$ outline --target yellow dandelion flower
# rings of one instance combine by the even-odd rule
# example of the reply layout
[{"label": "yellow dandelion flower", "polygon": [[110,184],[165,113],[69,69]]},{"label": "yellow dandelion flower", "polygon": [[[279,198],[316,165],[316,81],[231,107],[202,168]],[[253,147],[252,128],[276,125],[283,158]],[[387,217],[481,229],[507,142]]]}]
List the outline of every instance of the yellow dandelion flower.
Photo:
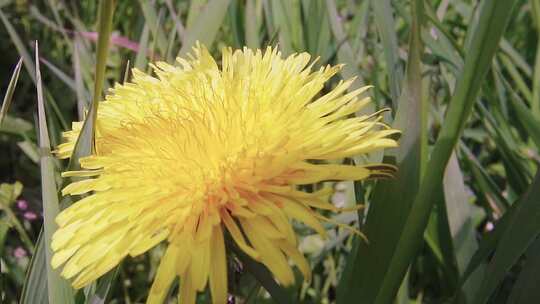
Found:
[{"label": "yellow dandelion flower", "polygon": [[[107,272],[127,256],[140,255],[163,241],[168,242],[148,298],[147,303],[161,303],[174,279],[180,277],[179,302],[186,304],[195,302],[196,294],[209,286],[214,303],[227,303],[226,234],[239,249],[266,266],[281,285],[292,285],[294,277],[289,261],[293,262],[308,281],[311,273],[309,264],[298,250],[296,236],[291,225],[292,219],[301,222],[325,236],[318,209],[340,211],[326,200],[330,191],[302,192],[296,186],[330,180],[356,180],[389,175],[393,168],[382,164],[358,166],[329,164],[323,161],[354,156],[397,145],[389,136],[398,132],[381,123],[380,113],[362,116],[351,115],[369,103],[369,98],[358,98],[368,87],[346,92],[354,80],[342,81],[329,93],[321,94],[324,85],[342,66],[329,66],[313,71],[308,53],[295,54],[284,59],[276,49],[261,51],[223,49],[221,69],[205,48],[198,46],[189,60],[178,58],[179,67],[160,62],[154,65],[156,78],[134,69],[132,83],[117,85],[100,105],[97,117],[94,155],[80,159],[82,170],[66,172],[62,176],[82,176],[91,178],[71,183],[61,191],[63,195],[89,194],[61,212],[56,219],[59,227],[52,240],[53,267],[63,266],[61,274],[73,282],[74,288],[81,288]],[[74,122],[71,131],[63,133],[66,141],[56,151],[60,158],[70,157],[82,126],[82,122]]]}]

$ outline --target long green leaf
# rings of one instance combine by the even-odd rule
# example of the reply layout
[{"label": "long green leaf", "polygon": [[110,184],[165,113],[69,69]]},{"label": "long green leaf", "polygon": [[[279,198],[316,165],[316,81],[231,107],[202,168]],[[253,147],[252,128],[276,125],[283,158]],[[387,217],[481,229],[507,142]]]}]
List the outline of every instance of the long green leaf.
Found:
[{"label": "long green leaf", "polygon": [[533,113],[523,102],[516,94],[512,94],[510,100],[513,107],[516,113],[519,118],[519,122],[524,126],[532,140],[535,144],[538,150],[540,147],[540,120],[535,117]]},{"label": "long green leaf", "polygon": [[160,19],[158,16],[158,14],[153,6],[151,1],[139,0],[139,1],[146,23],[149,27],[153,37],[159,50],[161,55],[164,56],[166,55],[167,45],[167,40],[161,27],[160,23]]},{"label": "long green leaf", "polygon": [[45,107],[43,95],[43,90],[41,86],[41,77],[39,59],[39,50],[37,40],[36,42],[36,59],[35,63],[36,69],[36,77],[38,104],[39,134],[39,146],[41,154],[40,160],[43,213],[44,222],[43,224],[44,232],[43,236],[47,274],[47,286],[49,303],[74,303],[73,291],[68,282],[60,276],[60,271],[52,269],[51,263],[52,253],[50,246],[53,234],[57,228],[55,219],[60,210],[57,186],[55,180],[55,168],[51,151],[46,119]]},{"label": "long green leaf", "polygon": [[[98,36],[97,54],[93,98],[89,113],[84,122],[82,129],[78,138],[72,155],[70,159],[69,169],[73,170],[80,167],[79,158],[95,153],[94,148],[95,127],[96,123],[99,104],[102,97],[103,85],[105,81],[105,74],[107,58],[112,27],[112,20],[115,7],[117,1],[102,0],[99,7]],[[87,300],[96,303],[103,302],[106,298],[116,272],[115,268],[97,282],[98,288],[92,290],[88,295]]]},{"label": "long green leaf", "polygon": [[[451,158],[445,171],[443,182],[446,212],[448,220],[449,231],[451,235],[452,247],[455,262],[457,270],[460,275],[465,272],[468,262],[474,254],[478,248],[478,243],[476,239],[475,214],[475,210],[473,205],[469,201],[465,187],[464,178],[455,153],[453,153]],[[465,303],[472,303],[474,293],[479,286],[483,269],[478,269],[471,278],[462,290]],[[454,284],[458,285],[457,280]]]},{"label": "long green leaf", "polygon": [[[31,56],[26,47],[23,43],[21,38],[13,26],[10,21],[4,14],[0,8],[0,19],[4,25],[9,35],[11,40],[18,52],[23,61],[24,66],[35,85],[37,85],[36,81],[35,72],[36,68]],[[64,129],[67,128],[67,124],[58,106],[55,101],[49,93],[44,89],[45,95],[46,98],[53,110],[55,115],[57,116],[61,125]],[[53,132],[52,136],[54,136],[58,132]]]},{"label": "long green leaf", "polygon": [[397,110],[397,102],[400,95],[403,72],[398,59],[398,46],[392,7],[391,6],[391,0],[371,0],[371,6],[373,7],[374,15],[374,19],[380,36],[387,68],[390,85],[390,90],[393,103],[393,108]]},{"label": "long green leaf", "polygon": [[[538,119],[540,119],[540,38],[537,43],[537,46],[535,60],[533,78],[533,98],[532,111],[534,116]],[[535,21],[535,25],[537,29],[537,31],[540,30],[540,3],[537,1],[530,1],[532,5],[532,16]]]},{"label": "long green leaf", "polygon": [[483,2],[480,8],[478,26],[472,29],[472,38],[462,75],[458,80],[455,92],[450,102],[445,121],[442,127],[430,160],[418,192],[411,207],[414,212],[408,213],[403,230],[398,229],[385,235],[386,241],[395,241],[395,234],[399,236],[394,246],[397,250],[385,255],[391,257],[378,262],[383,265],[379,270],[384,276],[383,280],[370,284],[374,290],[369,293],[376,295],[370,303],[389,303],[396,293],[408,266],[421,245],[423,232],[427,224],[434,201],[433,197],[441,185],[442,179],[447,162],[470,114],[477,97],[482,81],[490,66],[501,36],[508,22],[512,8],[516,1],[489,1]]},{"label": "long green leaf", "polygon": [[508,300],[507,304],[521,304],[540,303],[540,290],[537,284],[538,283],[537,279],[540,268],[540,239],[536,239],[527,251],[526,256],[526,261],[522,268],[521,272],[519,275],[518,279],[514,285]]},{"label": "long green leaf", "polygon": [[276,302],[282,304],[290,304],[294,303],[287,291],[280,286],[274,279],[273,276],[266,267],[262,264],[252,259],[241,250],[235,246],[231,247],[242,262],[247,271],[251,273],[269,293]]},{"label": "long green leaf", "polygon": [[112,19],[116,1],[112,0],[100,0],[99,19],[98,26],[99,30],[95,76],[93,96],[93,100],[87,117],[84,122],[78,138],[72,155],[69,164],[69,169],[74,170],[80,167],[79,158],[90,155],[94,150],[94,144],[95,124],[97,117],[99,102],[102,97],[103,86],[105,79],[105,73],[107,56],[112,28]]},{"label": "long green leaf", "polygon": [[338,45],[337,56],[339,61],[345,64],[340,73],[344,79],[348,79],[356,77],[355,81],[351,87],[351,89],[356,89],[363,86],[363,81],[352,47],[349,42],[338,13],[335,1],[330,0],[326,0],[326,6],[331,29],[337,45]]},{"label": "long green leaf", "polygon": [[260,48],[259,27],[258,29],[257,14],[255,0],[247,0],[245,10],[245,27],[244,25],[245,31],[246,45],[251,48]]},{"label": "long green leaf", "polygon": [[395,179],[386,181],[379,181],[373,195],[373,201],[370,205],[364,230],[369,241],[369,245],[360,241],[357,257],[353,260],[354,264],[345,267],[353,267],[354,274],[352,279],[347,282],[343,281],[339,284],[347,284],[346,288],[341,286],[338,290],[344,290],[346,294],[338,295],[338,303],[374,303],[378,296],[379,288],[388,277],[395,275],[386,272],[387,264],[399,247],[395,247],[399,234],[404,224],[404,214],[411,212],[410,206],[420,182],[422,156],[422,130],[425,126],[424,115],[418,115],[424,108],[422,104],[421,56],[422,52],[422,44],[420,40],[420,28],[422,21],[422,1],[413,1],[414,20],[409,43],[410,49],[405,87],[400,97],[394,126],[405,131],[400,141],[400,147],[396,150],[388,153],[387,158],[393,160],[400,168]]},{"label": "long green leaf", "polygon": [[6,116],[12,101],[13,94],[15,90],[19,76],[22,65],[22,57],[18,62],[15,68],[6,91],[2,105],[0,111],[0,125],[2,125],[2,122],[5,116]]},{"label": "long green leaf", "polygon": [[479,247],[472,257],[470,259],[467,266],[460,279],[460,285],[465,284],[471,275],[480,267],[486,262],[497,246],[503,234],[508,228],[509,223],[511,223],[511,219],[515,213],[516,208],[517,204],[514,204],[497,223],[493,231],[483,237],[479,244]]},{"label": "long green leaf", "polygon": [[49,304],[47,285],[47,262],[45,254],[43,234],[41,232],[37,242],[35,254],[33,255],[28,268],[24,284],[20,301],[21,304]]},{"label": "long green leaf", "polygon": [[481,287],[477,292],[474,303],[486,303],[492,293],[505,276],[507,272],[537,237],[540,233],[540,223],[538,220],[538,214],[540,214],[540,170],[539,170],[527,193],[518,206],[513,217],[509,219],[508,228],[504,231],[498,244],[494,256],[489,264]]}]

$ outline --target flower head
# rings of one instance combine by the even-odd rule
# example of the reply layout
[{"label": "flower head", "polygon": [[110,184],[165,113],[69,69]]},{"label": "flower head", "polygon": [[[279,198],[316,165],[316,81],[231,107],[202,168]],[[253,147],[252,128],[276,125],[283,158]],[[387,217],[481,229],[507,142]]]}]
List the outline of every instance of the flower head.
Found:
[{"label": "flower head", "polygon": [[[100,105],[97,117],[94,155],[80,159],[81,171],[64,172],[63,176],[83,176],[92,178],[74,182],[63,189],[63,195],[90,194],[60,213],[56,220],[59,226],[52,242],[54,268],[63,265],[62,276],[72,279],[75,288],[83,287],[108,271],[127,256],[137,256],[166,240],[167,246],[148,298],[148,303],[161,303],[174,279],[180,277],[180,303],[194,303],[197,292],[209,286],[214,303],[225,303],[227,298],[226,239],[270,270],[281,285],[293,284],[294,278],[290,259],[309,280],[311,267],[297,248],[297,239],[290,220],[297,220],[325,236],[318,209],[339,210],[326,201],[330,191],[302,192],[296,186],[330,180],[356,180],[389,175],[393,168],[380,164],[358,166],[331,164],[324,161],[345,158],[397,145],[389,136],[398,132],[381,123],[380,114],[352,116],[370,101],[359,97],[368,87],[346,92],[354,80],[342,81],[329,93],[321,94],[324,84],[340,70],[340,66],[329,66],[313,71],[306,53],[292,55],[284,59],[276,49],[261,51],[223,49],[221,69],[204,47],[196,47],[190,60],[178,59],[179,67],[160,62],[154,66],[156,78],[134,69],[134,82],[116,86]],[[75,122],[72,130],[64,134],[66,142],[58,147],[57,154],[64,159],[70,157],[83,123]]]}]

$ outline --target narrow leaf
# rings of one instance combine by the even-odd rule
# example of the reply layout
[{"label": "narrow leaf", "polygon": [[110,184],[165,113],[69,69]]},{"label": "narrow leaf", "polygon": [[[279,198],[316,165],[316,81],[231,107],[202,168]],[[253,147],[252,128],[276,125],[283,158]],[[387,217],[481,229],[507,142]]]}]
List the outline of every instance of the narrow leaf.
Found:
[{"label": "narrow leaf", "polygon": [[474,303],[486,303],[494,290],[503,279],[510,268],[519,258],[537,237],[540,233],[540,223],[538,220],[538,214],[540,214],[540,170],[539,170],[527,193],[519,204],[507,227],[498,243],[494,256],[488,266],[481,288],[478,291]]},{"label": "narrow leaf", "polygon": [[50,246],[53,233],[57,230],[57,225],[55,219],[60,210],[59,206],[57,186],[55,180],[55,169],[53,159],[51,153],[49,137],[47,127],[43,90],[41,84],[41,75],[39,66],[39,50],[37,40],[36,42],[36,78],[38,103],[39,137],[39,146],[41,155],[40,159],[43,212],[44,223],[43,224],[44,231],[43,235],[47,276],[48,295],[49,303],[74,303],[73,295],[73,291],[68,282],[60,276],[60,271],[52,269],[51,263],[52,253]]},{"label": "narrow leaf", "polygon": [[0,125],[2,125],[3,120],[5,116],[6,116],[12,101],[13,94],[15,90],[19,76],[22,65],[22,57],[18,62],[15,68],[6,91],[0,112]]},{"label": "narrow leaf", "polygon": [[511,15],[512,9],[517,0],[491,1],[482,2],[480,7],[478,25],[472,28],[472,36],[470,48],[466,52],[467,56],[462,75],[458,80],[455,92],[450,102],[446,117],[429,162],[418,193],[411,208],[415,211],[409,213],[403,230],[396,231],[400,236],[394,247],[398,249],[381,271],[387,274],[386,278],[379,286],[375,286],[378,300],[372,303],[388,303],[395,296],[404,275],[413,257],[421,246],[423,233],[428,221],[434,201],[432,197],[440,187],[446,165],[469,116],[477,98],[482,81],[491,65],[491,61],[497,49],[499,41]]},{"label": "narrow leaf", "polygon": [[[406,130],[400,140],[400,147],[387,153],[386,159],[398,164],[399,170],[395,179],[379,181],[376,186],[370,206],[364,230],[370,244],[360,242],[357,257],[353,260],[354,264],[345,267],[353,267],[354,278],[347,282],[343,281],[339,284],[349,284],[345,287],[340,286],[340,290],[345,290],[345,294],[338,294],[338,303],[374,303],[379,295],[379,288],[390,278],[394,278],[395,274],[387,271],[388,263],[394,254],[398,253],[401,247],[396,247],[397,240],[405,222],[404,215],[415,210],[410,208],[420,182],[421,170],[421,134],[426,122],[419,113],[423,112],[422,97],[421,62],[422,46],[420,38],[420,31],[422,11],[422,1],[413,1],[414,20],[413,29],[409,38],[409,56],[405,86],[399,101],[394,126],[399,129]],[[394,292],[400,287],[398,283]],[[389,303],[388,299],[383,303]]]}]

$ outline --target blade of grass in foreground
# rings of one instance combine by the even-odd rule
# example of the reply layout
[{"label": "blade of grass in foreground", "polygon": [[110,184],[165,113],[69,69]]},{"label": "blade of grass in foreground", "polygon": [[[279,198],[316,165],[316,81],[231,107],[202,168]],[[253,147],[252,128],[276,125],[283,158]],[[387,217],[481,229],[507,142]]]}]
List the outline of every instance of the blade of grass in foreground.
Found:
[{"label": "blade of grass in foreground", "polygon": [[540,270],[540,239],[537,238],[526,253],[527,258],[525,264],[524,264],[517,280],[513,287],[507,303],[518,304],[540,303],[540,290],[537,286],[537,277]]},{"label": "blade of grass in foreground", "polygon": [[22,57],[18,62],[15,68],[8,86],[2,105],[0,112],[0,124],[1,126],[3,120],[7,113],[11,104],[13,95],[19,76],[22,65]]},{"label": "blade of grass in foreground", "polygon": [[540,223],[538,220],[538,214],[540,214],[540,179],[540,170],[538,170],[535,179],[522,200],[517,204],[519,204],[513,215],[509,220],[508,227],[503,233],[500,240],[497,245],[495,253],[488,267],[481,287],[477,292],[474,303],[487,303],[490,296],[495,289],[503,280],[507,272],[511,267],[522,255],[540,233]]},{"label": "blade of grass in foreground", "polygon": [[[387,303],[391,302],[397,291],[409,264],[420,247],[424,230],[428,221],[434,201],[433,196],[440,188],[445,168],[450,156],[476,101],[482,81],[491,65],[492,59],[498,47],[499,41],[511,15],[511,12],[516,0],[490,1],[483,2],[480,8],[478,25],[472,29],[473,33],[470,48],[466,51],[467,56],[462,75],[458,80],[455,92],[451,99],[447,115],[436,143],[429,162],[418,193],[411,208],[415,211],[408,213],[404,230],[397,229],[390,233],[400,235],[396,244],[397,251],[392,252],[390,259],[382,262],[382,268],[377,271],[384,273],[384,279],[374,286],[376,295],[371,303]],[[387,240],[392,238],[387,236]]]},{"label": "blade of grass in foreground", "polygon": [[[43,210],[43,216],[44,220],[43,227],[43,246],[45,250],[45,261],[47,273],[47,286],[49,303],[74,303],[73,291],[68,282],[60,276],[60,271],[52,269],[51,263],[52,253],[50,246],[53,234],[57,228],[57,226],[54,220],[60,210],[59,206],[57,186],[55,180],[55,168],[51,152],[46,120],[45,106],[43,98],[43,90],[41,84],[41,77],[39,59],[39,50],[37,40],[36,43],[36,77],[38,104],[39,136],[39,145],[41,152],[40,161]],[[39,267],[43,265],[35,265]]]},{"label": "blade of grass in foreground", "polygon": [[[110,38],[112,30],[112,20],[115,7],[116,1],[101,0],[99,7],[98,35],[97,54],[95,76],[93,98],[89,113],[85,120],[80,134],[71,157],[69,165],[70,170],[78,169],[80,167],[79,158],[89,155],[94,152],[94,145],[95,125],[97,117],[99,102],[102,97],[103,86],[105,79],[106,62],[108,53]],[[87,296],[86,303],[104,303],[117,272],[115,268],[110,271],[98,281],[97,288],[90,288],[91,292]]]},{"label": "blade of grass in foreground", "polygon": [[[460,277],[465,271],[467,264],[478,248],[478,244],[476,237],[475,217],[481,209],[471,204],[465,186],[464,177],[457,158],[456,153],[453,153],[446,168],[443,183],[445,205],[446,209],[439,212],[445,212],[448,224],[449,237],[451,244],[451,252],[453,259],[453,263]],[[457,292],[463,296],[462,303],[472,303],[473,297],[481,282],[481,276],[484,269],[481,267],[474,274],[466,285],[460,288],[457,276],[452,283],[456,285]]]},{"label": "blade of grass in foreground", "polygon": [[241,250],[236,247],[237,246],[231,244],[232,249],[241,261],[246,269],[254,276],[257,280],[268,292],[276,303],[285,304],[291,304],[294,302],[288,292],[275,281],[272,275],[267,268],[263,265],[252,259]]},{"label": "blade of grass in foreground", "polygon": [[28,269],[23,287],[22,294],[20,301],[21,304],[48,304],[47,278],[46,259],[44,245],[43,232],[42,230],[36,243],[36,250],[31,259],[29,269]]},{"label": "blade of grass in foreground", "polygon": [[79,168],[79,158],[90,155],[94,150],[94,146],[93,142],[95,132],[94,128],[97,117],[99,102],[102,96],[103,84],[105,80],[105,72],[107,56],[112,28],[112,19],[116,1],[111,1],[101,0],[99,8],[99,26],[97,50],[97,55],[94,86],[93,99],[88,115],[84,121],[82,129],[78,138],[68,166],[69,170],[75,170]]},{"label": "blade of grass in foreground", "polygon": [[[399,235],[405,223],[403,215],[411,212],[411,205],[419,185],[420,181],[422,157],[422,131],[425,127],[424,115],[417,115],[424,110],[422,103],[421,62],[422,46],[420,38],[420,31],[422,11],[422,1],[417,0],[413,2],[414,21],[409,44],[410,50],[404,90],[399,100],[394,127],[405,131],[400,141],[400,147],[387,153],[386,159],[391,159],[400,167],[395,179],[379,181],[374,191],[372,203],[369,208],[366,224],[364,230],[370,243],[360,242],[356,258],[345,268],[353,268],[353,276],[348,282],[341,280],[340,285],[346,283],[347,287],[339,286],[338,290],[343,290],[345,294],[338,294],[338,303],[375,303],[380,287],[388,277],[396,274],[386,272],[387,263],[395,252],[400,250],[396,245]],[[381,303],[391,303],[390,300]]]}]

